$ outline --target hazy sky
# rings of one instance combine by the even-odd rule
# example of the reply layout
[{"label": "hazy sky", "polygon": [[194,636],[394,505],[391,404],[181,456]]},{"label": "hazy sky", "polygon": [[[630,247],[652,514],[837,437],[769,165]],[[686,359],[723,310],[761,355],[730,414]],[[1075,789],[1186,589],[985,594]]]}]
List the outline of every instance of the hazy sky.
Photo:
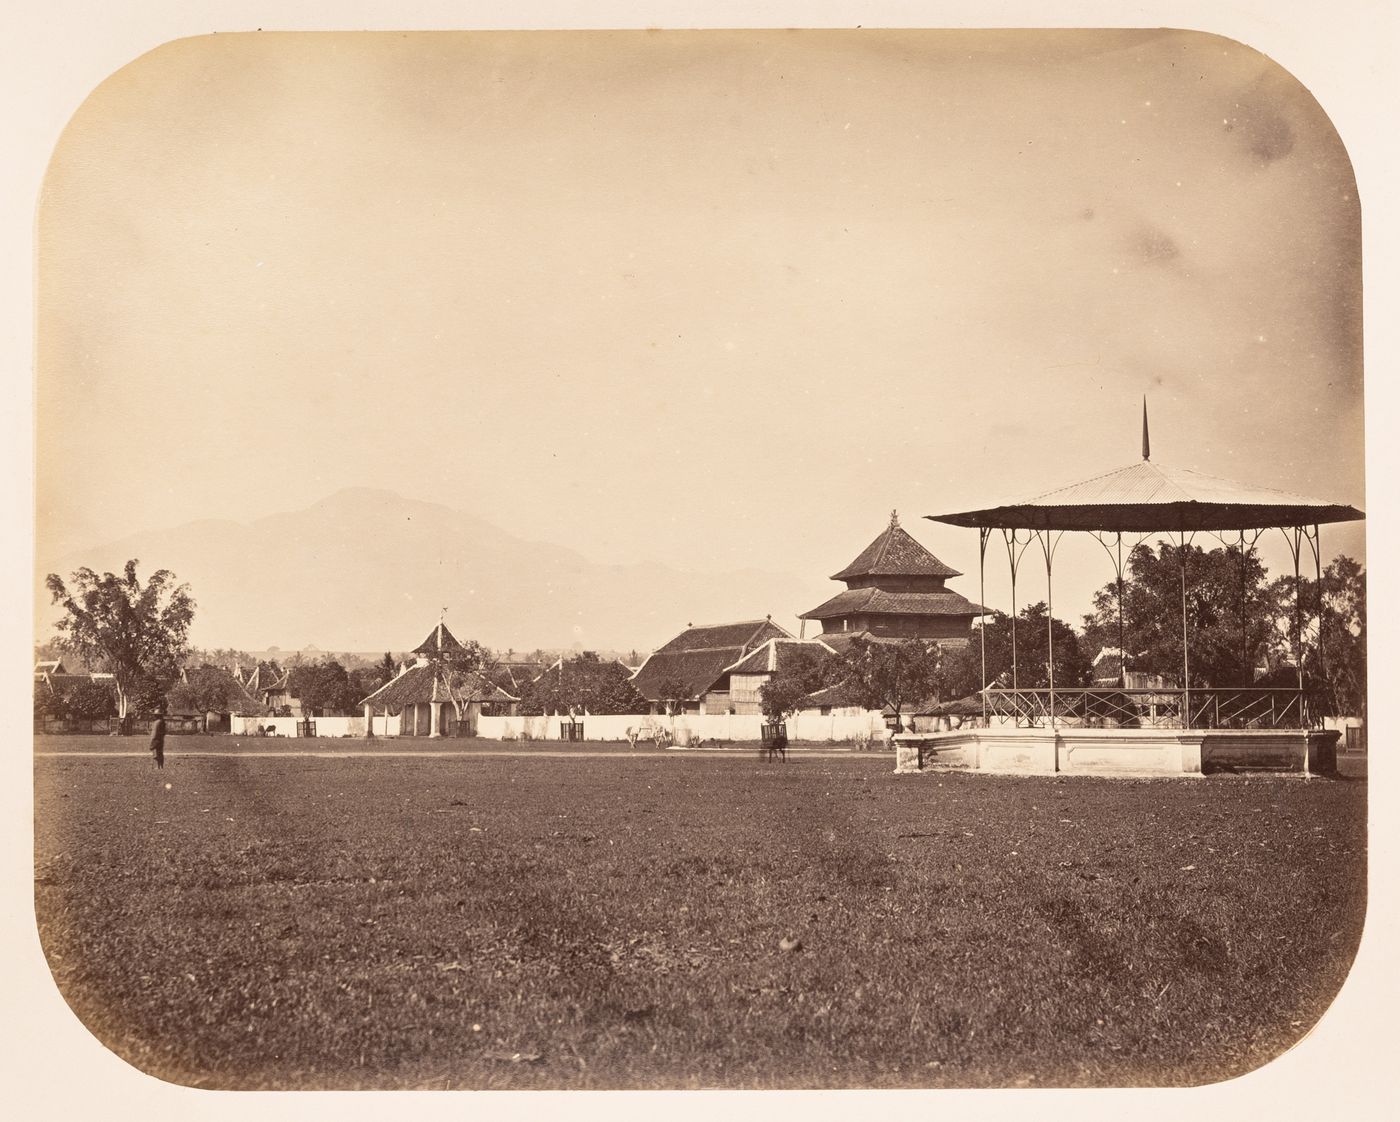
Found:
[{"label": "hazy sky", "polygon": [[[346,485],[375,485],[469,510],[523,536],[563,542],[596,559],[830,574],[881,530],[892,507],[924,544],[970,576],[954,585],[976,599],[976,533],[920,521],[920,515],[1023,497],[1136,459],[1141,395],[1149,395],[1155,461],[1363,506],[1359,211],[1347,157],[1324,113],[1297,81],[1263,56],[1227,40],[1185,32],[866,32],[222,35],[170,43],[115,74],[80,109],[57,148],[39,212],[38,469],[41,559],[157,525],[296,509]],[[1075,618],[1111,572],[1097,544],[1078,541],[1056,558],[1056,613]],[[1324,529],[1324,547],[1363,556],[1363,528]],[[1030,568],[1021,601],[1043,597],[1043,577]],[[992,568],[987,601],[1004,608],[1001,569]]]}]

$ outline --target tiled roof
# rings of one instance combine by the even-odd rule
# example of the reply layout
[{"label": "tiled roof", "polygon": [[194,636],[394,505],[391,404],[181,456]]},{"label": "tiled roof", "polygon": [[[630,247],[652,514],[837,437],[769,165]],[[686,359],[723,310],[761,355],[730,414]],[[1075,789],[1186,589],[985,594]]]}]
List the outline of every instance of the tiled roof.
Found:
[{"label": "tiled roof", "polygon": [[426,639],[413,649],[413,653],[439,657],[466,653],[466,649],[453,635],[441,620]]},{"label": "tiled roof", "polygon": [[927,516],[936,521],[964,526],[1145,532],[1179,530],[1219,530],[1319,524],[1364,518],[1356,508],[1277,490],[1239,483],[1185,469],[1171,468],[1145,460],[1022,501],[972,511]]},{"label": "tiled roof", "polygon": [[792,639],[791,634],[768,619],[716,625],[692,626],[649,656],[632,677],[633,686],[650,701],[677,700],[662,697],[658,687],[668,679],[675,679],[687,692],[684,699],[697,698],[717,679],[724,670],[770,639]]},{"label": "tiled roof", "polygon": [[430,664],[420,664],[406,669],[392,680],[360,702],[391,713],[400,711],[407,705],[425,702],[451,702],[454,692],[458,701],[513,701],[518,700],[477,673],[464,674],[461,684],[450,691],[438,672],[438,668]]},{"label": "tiled roof", "polygon": [[846,589],[816,608],[802,614],[799,618],[820,620],[856,614],[939,616],[975,616],[985,611],[956,592],[890,592],[877,588]]},{"label": "tiled roof", "polygon": [[746,651],[770,638],[791,638],[791,634],[767,618],[726,624],[691,626],[675,638],[659,648],[656,653],[668,652],[742,648]]},{"label": "tiled roof", "polygon": [[962,575],[938,559],[899,525],[896,517],[892,515],[890,525],[850,564],[830,579],[843,580],[866,576],[924,576],[951,577]]},{"label": "tiled roof", "polygon": [[[632,683],[639,693],[650,701],[685,700],[695,698],[705,691],[741,653],[736,647],[696,651],[658,651],[649,658],[632,678]],[[660,687],[669,680],[676,680],[683,695],[680,699],[664,696]]]}]

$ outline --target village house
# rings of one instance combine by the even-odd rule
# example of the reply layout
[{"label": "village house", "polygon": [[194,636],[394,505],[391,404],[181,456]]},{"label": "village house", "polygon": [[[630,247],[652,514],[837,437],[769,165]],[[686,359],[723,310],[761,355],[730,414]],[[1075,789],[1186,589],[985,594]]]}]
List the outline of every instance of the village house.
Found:
[{"label": "village house", "polygon": [[729,712],[749,715],[762,713],[761,688],[778,673],[788,668],[794,660],[805,654],[826,660],[835,656],[834,648],[818,639],[775,638],[768,640],[733,664],[725,668],[705,692],[706,698],[727,698]]},{"label": "village house", "polygon": [[844,582],[847,588],[826,602],[798,616],[803,622],[813,620],[821,623],[820,639],[840,653],[858,635],[875,640],[932,639],[943,645],[964,645],[970,641],[972,620],[986,611],[945,586],[946,579],[963,575],[942,562],[901,527],[896,513],[892,513],[888,527],[853,561],[830,579]]},{"label": "village house", "polygon": [[1129,689],[1167,689],[1168,683],[1162,675],[1132,669],[1130,664],[1124,673],[1121,651],[1115,647],[1104,647],[1094,658],[1092,668],[1092,681],[1095,686],[1123,687]]},{"label": "village house", "polygon": [[303,717],[301,701],[292,695],[289,682],[290,671],[280,667],[274,662],[260,661],[253,666],[245,668],[236,664],[230,669],[234,677],[251,698],[255,699],[270,713],[295,717]]},{"label": "village house", "polygon": [[464,669],[463,661],[469,653],[441,621],[424,641],[412,650],[416,661],[402,667],[397,676],[360,702],[363,708],[367,736],[374,730],[373,718],[378,712],[398,719],[397,734],[404,736],[475,736],[479,719],[483,714],[514,713],[517,699],[473,669]]},{"label": "village house", "polygon": [[725,624],[701,626],[689,625],[686,630],[648,656],[633,676],[632,684],[647,701],[652,714],[668,711],[695,713],[727,713],[731,711],[729,688],[724,676],[725,670],[771,639],[794,639],[791,633],[774,623],[770,618]]},{"label": "village house", "polygon": [[62,692],[63,686],[85,681],[104,682],[112,682],[115,677],[109,672],[90,672],[79,670],[71,670],[65,666],[61,659],[39,660],[35,665],[34,676],[36,684],[43,683],[54,693]]}]

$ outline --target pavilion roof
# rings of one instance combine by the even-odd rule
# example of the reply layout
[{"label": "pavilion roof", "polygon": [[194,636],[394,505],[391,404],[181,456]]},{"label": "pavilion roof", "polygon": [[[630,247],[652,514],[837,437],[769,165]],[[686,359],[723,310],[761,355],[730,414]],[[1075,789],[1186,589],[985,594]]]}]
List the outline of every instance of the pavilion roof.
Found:
[{"label": "pavilion roof", "polygon": [[434,665],[425,663],[406,668],[392,680],[361,701],[360,705],[367,705],[392,713],[398,712],[406,705],[424,702],[445,702],[453,700],[468,702],[488,701],[505,702],[518,700],[477,672],[466,673],[450,687]]},{"label": "pavilion roof", "polygon": [[1185,469],[1168,467],[1145,460],[1021,501],[975,510],[926,516],[932,520],[960,526],[1009,529],[1126,531],[1144,533],[1158,531],[1228,530],[1314,525],[1362,519],[1365,515],[1355,508],[1274,489],[1240,483]]},{"label": "pavilion roof", "polygon": [[466,653],[466,650],[441,620],[424,641],[414,648],[412,653],[426,655],[430,657],[447,657]]}]

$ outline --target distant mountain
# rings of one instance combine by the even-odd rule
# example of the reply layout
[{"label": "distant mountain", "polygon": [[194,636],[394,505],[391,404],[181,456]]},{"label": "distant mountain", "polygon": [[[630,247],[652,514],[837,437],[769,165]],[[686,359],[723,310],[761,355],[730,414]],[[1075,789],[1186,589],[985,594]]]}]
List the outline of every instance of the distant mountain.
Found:
[{"label": "distant mountain", "polygon": [[[689,624],[760,618],[769,613],[789,627],[795,614],[829,596],[824,581],[756,570],[709,574],[685,572],[660,564],[608,565],[595,562],[562,545],[523,540],[473,515],[377,489],[356,488],[341,491],[301,511],[272,515],[247,524],[211,519],[141,534],[41,564],[40,583],[46,571],[67,574],[81,565],[114,572],[129,558],[139,558],[142,576],[163,566],[190,584],[198,605],[191,640],[199,646],[264,649],[274,642],[289,650],[400,650],[416,645],[436,622],[443,606],[453,632],[496,648],[574,647],[646,650],[659,645]],[[40,590],[38,619],[42,639],[55,612]]]}]

